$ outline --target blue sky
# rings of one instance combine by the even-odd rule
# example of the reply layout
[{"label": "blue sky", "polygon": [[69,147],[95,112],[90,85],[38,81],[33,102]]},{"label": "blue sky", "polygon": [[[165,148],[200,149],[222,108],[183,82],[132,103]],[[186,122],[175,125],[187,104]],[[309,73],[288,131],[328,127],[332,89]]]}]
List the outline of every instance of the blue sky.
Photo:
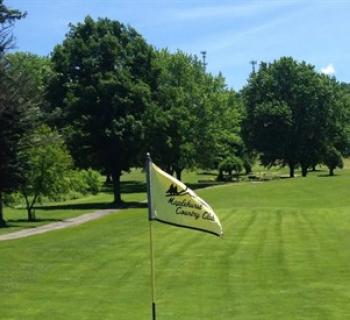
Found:
[{"label": "blue sky", "polygon": [[28,51],[43,55],[49,54],[55,45],[62,42],[68,29],[68,24],[82,21],[87,14],[94,18],[105,17],[118,20],[135,28],[145,37],[148,42],[158,48],[167,48],[172,51],[179,49],[186,52],[199,55],[202,50],[207,50],[208,71],[217,74],[220,70],[227,80],[228,85],[238,90],[245,84],[251,70],[250,60],[269,62],[286,55],[315,65],[317,70],[336,75],[337,80],[350,82],[350,43],[348,34],[350,29],[350,0],[296,0],[232,1],[155,0],[5,0],[5,4],[28,12],[26,19],[17,23],[14,32],[17,42],[17,50]]}]

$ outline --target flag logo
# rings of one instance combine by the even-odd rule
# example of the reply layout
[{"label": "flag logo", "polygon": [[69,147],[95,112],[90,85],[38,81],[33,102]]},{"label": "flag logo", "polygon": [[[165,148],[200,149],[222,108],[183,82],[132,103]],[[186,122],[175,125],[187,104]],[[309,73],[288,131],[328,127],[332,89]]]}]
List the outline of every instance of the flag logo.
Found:
[{"label": "flag logo", "polygon": [[193,229],[210,233],[220,236],[223,234],[221,225],[218,218],[211,207],[193,191],[181,182],[159,168],[151,161],[148,165],[149,185],[150,219],[177,226]]},{"label": "flag logo", "polygon": [[176,186],[177,185],[171,184],[167,192],[166,191],[167,196],[179,196],[187,194],[187,188],[188,190],[187,186],[186,189],[179,191],[178,192],[178,187]]}]

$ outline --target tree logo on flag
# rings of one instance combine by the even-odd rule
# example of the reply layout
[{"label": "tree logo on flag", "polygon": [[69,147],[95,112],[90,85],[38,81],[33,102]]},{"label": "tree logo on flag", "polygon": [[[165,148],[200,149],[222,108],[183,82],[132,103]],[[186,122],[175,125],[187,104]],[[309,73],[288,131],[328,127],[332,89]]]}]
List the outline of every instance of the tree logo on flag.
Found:
[{"label": "tree logo on flag", "polygon": [[166,192],[166,196],[170,197],[175,196],[180,196],[188,194],[187,187],[185,187],[187,188],[179,191],[178,190],[178,186],[177,186],[173,184],[171,184],[169,188]]}]

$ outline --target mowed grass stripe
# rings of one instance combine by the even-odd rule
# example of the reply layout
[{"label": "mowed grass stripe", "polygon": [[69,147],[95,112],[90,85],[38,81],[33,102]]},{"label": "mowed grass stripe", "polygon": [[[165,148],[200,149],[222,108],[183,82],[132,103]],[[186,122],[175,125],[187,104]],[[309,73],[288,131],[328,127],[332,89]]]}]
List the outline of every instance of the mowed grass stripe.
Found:
[{"label": "mowed grass stripe", "polygon": [[[163,319],[309,319],[347,319],[350,315],[350,198],[344,199],[345,189],[349,190],[349,175],[345,175],[329,179],[316,177],[291,179],[260,184],[235,185],[202,190],[198,192],[216,209],[224,227],[225,235],[223,240],[207,234],[155,223],[158,318]],[[25,239],[0,243],[0,297],[1,319],[150,319],[149,254],[147,213],[145,209],[130,209],[115,215],[74,228]],[[292,202],[290,192],[295,198]]]}]

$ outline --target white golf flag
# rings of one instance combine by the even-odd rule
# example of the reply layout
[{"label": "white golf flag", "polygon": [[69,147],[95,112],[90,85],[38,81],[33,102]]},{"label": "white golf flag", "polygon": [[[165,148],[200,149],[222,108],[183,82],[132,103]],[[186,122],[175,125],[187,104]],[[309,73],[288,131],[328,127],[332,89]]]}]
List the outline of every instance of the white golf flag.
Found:
[{"label": "white golf flag", "polygon": [[148,197],[150,204],[150,214],[149,219],[158,221],[176,226],[194,229],[221,236],[223,235],[221,223],[211,207],[207,203],[181,182],[159,168],[149,160],[148,164],[148,187]]}]

